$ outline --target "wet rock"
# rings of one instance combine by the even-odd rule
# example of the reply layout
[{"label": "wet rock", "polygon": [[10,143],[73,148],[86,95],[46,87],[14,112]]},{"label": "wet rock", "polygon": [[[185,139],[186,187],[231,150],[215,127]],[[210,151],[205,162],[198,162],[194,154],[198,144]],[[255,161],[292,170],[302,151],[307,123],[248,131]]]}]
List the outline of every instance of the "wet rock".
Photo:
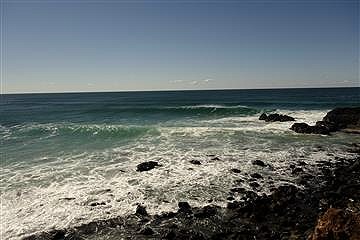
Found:
[{"label": "wet rock", "polygon": [[275,122],[277,121],[282,122],[291,121],[295,121],[295,119],[294,118],[287,115],[277,114],[278,113],[272,114],[267,115],[263,113],[259,118],[259,120],[265,120],[267,122]]},{"label": "wet rock", "polygon": [[106,205],[106,203],[104,202],[93,202],[88,205],[93,206],[97,206],[102,205]]},{"label": "wet rock", "polygon": [[179,202],[178,205],[179,209],[178,212],[182,212],[187,213],[193,212],[192,211],[191,207],[188,202]]},{"label": "wet rock", "polygon": [[146,227],[145,227],[142,229],[141,229],[139,233],[143,235],[149,236],[147,235],[153,235],[154,233],[153,229],[148,226]]},{"label": "wet rock", "polygon": [[295,123],[289,128],[297,133],[315,134],[317,134],[328,135],[330,132],[328,128],[321,126],[311,126],[306,123]]},{"label": "wet rock", "polygon": [[190,163],[196,165],[201,165],[201,162],[197,160],[191,160]]},{"label": "wet rock", "polygon": [[142,216],[148,216],[148,214],[146,210],[146,207],[139,204],[136,209],[136,214]]},{"label": "wet rock", "polygon": [[261,175],[258,173],[254,173],[250,175],[252,178],[257,179],[262,179],[263,178],[262,175]]},{"label": "wet rock", "polygon": [[261,167],[265,167],[266,165],[263,161],[259,160],[255,160],[251,163],[254,165],[261,166]]},{"label": "wet rock", "polygon": [[229,171],[232,171],[234,173],[241,173],[241,170],[234,168]]},{"label": "wet rock", "polygon": [[350,133],[351,132],[356,132],[354,133],[360,132],[360,107],[356,107],[352,108],[336,108],[326,114],[322,121],[318,121],[313,127],[305,123],[296,123],[292,125],[290,129],[298,133],[316,134],[320,134],[327,135],[331,132],[333,132],[344,129],[344,130],[348,129]]},{"label": "wet rock", "polygon": [[267,119],[267,115],[268,114],[262,113],[259,118],[259,120],[266,120]]},{"label": "wet rock", "polygon": [[343,129],[349,127],[360,128],[360,107],[355,107],[351,108],[336,108],[326,114],[326,115],[323,119],[324,122],[328,124],[332,124],[336,126],[337,129]]},{"label": "wet rock", "polygon": [[159,162],[151,161],[147,161],[149,162],[144,162],[138,165],[137,166],[137,171],[141,172],[146,171],[148,171],[158,166],[162,166],[161,165],[157,163]]},{"label": "wet rock", "polygon": [[329,208],[325,213],[325,214],[320,217],[318,221],[314,231],[309,238],[309,240],[325,240],[329,239],[336,240],[341,240],[346,239],[353,240],[360,239],[360,216],[359,212],[355,213],[351,212],[347,212],[341,209]]}]

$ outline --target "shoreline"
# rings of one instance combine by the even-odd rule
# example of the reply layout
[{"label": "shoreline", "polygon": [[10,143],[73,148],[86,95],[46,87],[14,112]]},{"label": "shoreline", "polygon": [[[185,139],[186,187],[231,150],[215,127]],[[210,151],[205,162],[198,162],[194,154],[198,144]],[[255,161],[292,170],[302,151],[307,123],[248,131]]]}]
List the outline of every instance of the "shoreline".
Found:
[{"label": "shoreline", "polygon": [[[296,182],[304,188],[299,188],[293,185],[284,185],[271,190],[272,194],[259,196],[240,187],[234,189],[243,195],[244,202],[229,201],[226,209],[212,204],[199,208],[193,208],[186,202],[180,202],[178,211],[152,215],[148,215],[145,207],[138,206],[136,213],[128,216],[121,216],[109,219],[91,222],[83,225],[66,229],[59,229],[37,233],[21,238],[25,240],[40,239],[100,239],[104,237],[111,239],[255,239],[307,239],[314,230],[318,217],[323,214],[330,208],[346,209],[345,212],[351,212],[359,217],[360,213],[360,148],[359,144],[354,144],[354,148],[349,150],[356,156],[352,158],[337,158],[334,162],[322,161],[318,167],[320,171],[317,175],[311,175],[300,170]],[[295,166],[294,170],[303,166]]]}]

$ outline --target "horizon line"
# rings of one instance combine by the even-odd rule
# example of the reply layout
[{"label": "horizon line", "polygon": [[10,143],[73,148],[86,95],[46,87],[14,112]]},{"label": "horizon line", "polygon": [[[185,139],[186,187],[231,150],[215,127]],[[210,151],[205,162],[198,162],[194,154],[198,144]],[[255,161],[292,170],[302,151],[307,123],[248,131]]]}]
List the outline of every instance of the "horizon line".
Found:
[{"label": "horizon line", "polygon": [[0,95],[10,95],[31,94],[66,94],[87,93],[120,93],[141,92],[169,92],[190,91],[216,91],[237,90],[273,90],[300,89],[323,89],[344,88],[360,88],[360,86],[344,86],[340,87],[289,87],[267,88],[230,88],[208,89],[163,89],[165,90],[160,89],[150,90],[116,90],[114,91],[110,90],[88,91],[74,91],[52,92],[18,92],[0,93]]}]

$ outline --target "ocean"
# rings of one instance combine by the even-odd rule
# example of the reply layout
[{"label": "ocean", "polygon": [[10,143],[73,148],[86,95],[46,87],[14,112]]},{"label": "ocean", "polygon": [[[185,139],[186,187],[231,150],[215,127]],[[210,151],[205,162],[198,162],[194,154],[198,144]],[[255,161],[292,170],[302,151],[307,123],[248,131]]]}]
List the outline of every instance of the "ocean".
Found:
[{"label": "ocean", "polygon": [[[177,209],[177,201],[187,201],[193,206],[215,205],[224,206],[234,181],[242,182],[244,188],[253,190],[259,194],[268,194],[271,188],[285,184],[293,184],[296,177],[288,166],[302,162],[306,162],[305,171],[316,171],[317,162],[331,161],[336,157],[343,157],[349,154],[346,150],[352,143],[360,143],[360,135],[338,132],[329,136],[297,134],[289,129],[293,122],[278,122],[268,123],[258,120],[260,114],[276,112],[292,116],[299,122],[313,124],[324,117],[327,112],[336,107],[360,106],[360,88],[319,88],[313,89],[222,90],[86,93],[22,94],[1,94],[0,113],[0,142],[1,164],[0,172],[1,208],[1,239],[16,239],[43,230],[71,227],[98,220],[134,213],[137,203],[143,204],[153,214]],[[163,165],[147,172],[136,172],[136,165],[146,161],[156,161]],[[264,177],[255,188],[249,185],[248,175],[257,172]],[[268,165],[262,168],[253,164],[253,160],[261,160]],[[201,165],[190,164],[190,160],[199,160]],[[239,200],[242,196],[234,194],[234,199]],[[234,167],[241,171],[233,172]]]}]

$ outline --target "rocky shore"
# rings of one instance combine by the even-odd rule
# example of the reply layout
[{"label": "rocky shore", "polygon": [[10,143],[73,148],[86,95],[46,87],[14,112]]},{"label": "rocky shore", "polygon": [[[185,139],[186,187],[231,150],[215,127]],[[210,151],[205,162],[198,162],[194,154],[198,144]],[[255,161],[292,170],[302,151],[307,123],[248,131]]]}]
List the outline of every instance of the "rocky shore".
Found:
[{"label": "rocky shore", "polygon": [[[26,240],[37,239],[102,239],[96,237],[103,236],[107,239],[313,239],[360,239],[360,157],[358,153],[356,157],[349,159],[337,159],[335,163],[325,162],[320,165],[320,173],[317,177],[306,174],[299,174],[297,183],[304,187],[300,188],[291,185],[287,185],[274,189],[270,195],[257,196],[253,191],[243,191],[244,197],[244,202],[229,201],[226,208],[210,205],[200,208],[193,208],[186,202],[179,202],[179,208],[177,212],[164,213],[160,215],[149,215],[144,206],[138,205],[135,214],[125,217],[121,217],[93,222],[69,229],[58,229],[25,237]],[[335,224],[331,217],[340,219],[343,225]],[[357,146],[355,150],[359,152],[359,146]],[[315,228],[318,220],[320,225]],[[339,229],[339,225],[344,227]]]},{"label": "rocky shore", "polygon": [[[297,177],[294,185],[284,185],[271,189],[270,195],[258,195],[253,191],[242,188],[240,183],[229,190],[226,207],[221,207],[210,204],[201,208],[193,207],[187,202],[178,202],[178,211],[164,213],[157,215],[148,215],[146,207],[139,204],[132,215],[91,222],[87,224],[67,229],[58,229],[39,233],[23,238],[27,240],[38,239],[42,240],[59,239],[192,239],[305,239],[313,240],[332,239],[360,239],[360,144],[355,142],[349,150],[354,157],[348,158],[334,157],[333,161],[323,161],[318,163],[315,175],[303,170],[305,163],[299,162],[297,166],[289,166]],[[148,171],[158,166],[157,162],[144,162],[137,167],[137,171]],[[262,176],[255,173],[252,177],[254,186]],[[241,201],[236,201],[230,196],[236,193],[242,196]],[[293,121],[289,118],[280,115],[270,119],[288,120]],[[252,164],[265,167],[265,163],[259,160]],[[342,129],[352,124],[346,124],[340,126],[336,129]],[[199,166],[202,162],[190,162]],[[233,173],[240,170],[232,169]]]}]

